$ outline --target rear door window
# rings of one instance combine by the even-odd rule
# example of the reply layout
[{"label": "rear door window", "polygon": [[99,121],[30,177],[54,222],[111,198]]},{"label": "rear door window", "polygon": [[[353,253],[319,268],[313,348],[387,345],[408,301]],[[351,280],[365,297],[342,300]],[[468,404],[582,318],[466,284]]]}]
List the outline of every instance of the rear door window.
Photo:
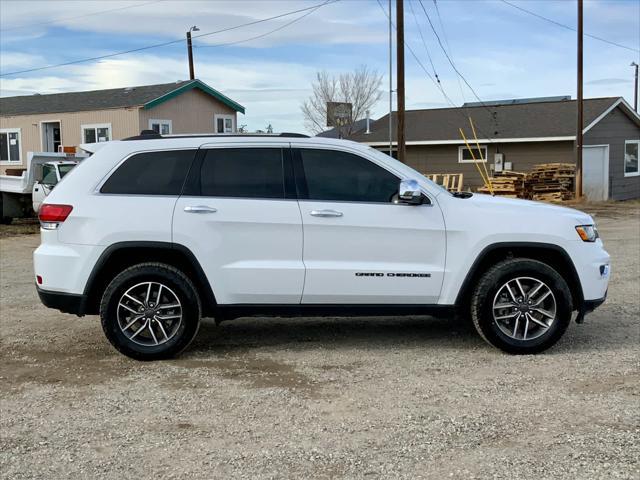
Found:
[{"label": "rear door window", "polygon": [[207,150],[200,169],[200,195],[214,197],[258,198],[277,199],[284,198],[283,154],[281,148],[220,148]]},{"label": "rear door window", "polygon": [[169,151],[156,151],[136,154],[124,161],[102,186],[100,193],[143,195],[179,195],[196,152],[196,150],[173,150]]}]

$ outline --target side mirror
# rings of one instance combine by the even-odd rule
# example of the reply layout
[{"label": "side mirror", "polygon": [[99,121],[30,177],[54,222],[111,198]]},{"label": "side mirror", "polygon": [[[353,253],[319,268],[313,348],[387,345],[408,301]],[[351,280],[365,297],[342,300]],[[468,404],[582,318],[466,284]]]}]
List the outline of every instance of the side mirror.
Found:
[{"label": "side mirror", "polygon": [[400,202],[412,205],[419,205],[423,203],[425,198],[420,190],[419,185],[417,181],[413,179],[406,179],[400,181],[399,195],[398,195]]}]

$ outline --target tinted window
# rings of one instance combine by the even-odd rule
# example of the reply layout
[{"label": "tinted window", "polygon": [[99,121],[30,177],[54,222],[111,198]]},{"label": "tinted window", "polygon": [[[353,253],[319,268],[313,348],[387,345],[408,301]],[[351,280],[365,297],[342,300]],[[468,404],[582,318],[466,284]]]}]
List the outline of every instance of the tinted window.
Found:
[{"label": "tinted window", "polygon": [[49,185],[53,185],[57,184],[57,178],[56,171],[54,166],[45,164],[43,167],[43,173],[42,184]]},{"label": "tinted window", "polygon": [[282,151],[278,148],[239,148],[235,149],[212,149],[207,152],[202,164],[200,175],[201,195],[206,196],[257,198],[284,198],[283,168]]},{"label": "tinted window", "polygon": [[305,175],[308,194],[308,199],[317,200],[349,201],[356,202],[390,202],[399,189],[399,178],[368,160],[349,153],[336,151],[301,149],[302,166]]},{"label": "tinted window", "polygon": [[195,154],[195,149],[185,151],[163,151],[142,153],[134,155],[125,161],[111,176],[105,183],[101,189],[101,193],[160,195],[179,195],[189,168]]}]

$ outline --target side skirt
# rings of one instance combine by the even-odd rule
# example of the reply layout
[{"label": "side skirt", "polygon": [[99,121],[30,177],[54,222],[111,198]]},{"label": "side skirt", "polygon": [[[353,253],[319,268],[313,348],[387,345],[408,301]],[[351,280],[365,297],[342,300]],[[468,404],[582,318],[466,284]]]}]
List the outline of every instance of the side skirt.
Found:
[{"label": "side skirt", "polygon": [[378,304],[360,305],[346,304],[340,305],[318,304],[279,305],[275,304],[234,304],[230,305],[216,305],[216,318],[221,321],[242,317],[264,316],[269,317],[290,317],[325,316],[348,317],[373,316],[398,316],[425,315],[443,317],[447,317],[455,314],[455,306],[451,305],[400,305]]}]

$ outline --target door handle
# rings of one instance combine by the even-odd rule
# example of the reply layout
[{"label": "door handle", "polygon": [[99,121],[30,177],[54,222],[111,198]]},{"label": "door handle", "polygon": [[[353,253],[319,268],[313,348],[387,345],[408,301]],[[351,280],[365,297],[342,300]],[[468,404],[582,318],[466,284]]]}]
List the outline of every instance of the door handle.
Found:
[{"label": "door handle", "polygon": [[200,214],[209,213],[213,213],[217,212],[217,209],[215,208],[203,205],[197,205],[195,206],[188,206],[184,207],[184,211],[188,213],[195,213]]},{"label": "door handle", "polygon": [[320,217],[342,217],[344,213],[337,211],[328,209],[326,210],[312,210],[310,213],[311,216]]}]

